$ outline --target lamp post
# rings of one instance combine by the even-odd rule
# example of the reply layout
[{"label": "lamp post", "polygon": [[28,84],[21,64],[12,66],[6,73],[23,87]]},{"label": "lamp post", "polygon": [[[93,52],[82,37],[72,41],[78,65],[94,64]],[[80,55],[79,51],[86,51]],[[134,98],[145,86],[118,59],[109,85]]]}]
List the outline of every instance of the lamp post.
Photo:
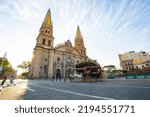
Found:
[{"label": "lamp post", "polygon": [[65,54],[63,54],[64,58],[64,64],[63,62],[64,69],[63,67],[64,72],[63,70],[64,74],[63,72],[64,81],[65,83],[66,77],[66,64],[65,61],[66,61],[65,57],[66,59]]},{"label": "lamp post", "polygon": [[69,56],[68,63],[68,78],[70,78],[71,70],[70,65],[71,67],[70,63],[71,65],[71,61]]},{"label": "lamp post", "polygon": [[39,75],[39,79],[41,79],[41,77],[42,65],[40,68]]}]

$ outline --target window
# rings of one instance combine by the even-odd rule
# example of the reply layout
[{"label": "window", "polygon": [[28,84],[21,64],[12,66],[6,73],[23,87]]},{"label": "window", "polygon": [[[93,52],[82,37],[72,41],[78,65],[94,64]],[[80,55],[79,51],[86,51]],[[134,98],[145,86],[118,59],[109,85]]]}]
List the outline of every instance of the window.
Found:
[{"label": "window", "polygon": [[47,65],[44,65],[44,72],[47,73]]},{"label": "window", "polygon": [[44,39],[43,38],[42,44],[45,45],[46,40]]},{"label": "window", "polygon": [[51,41],[49,39],[48,44],[48,46],[51,46]]},{"label": "window", "polygon": [[44,32],[47,33],[47,30]]},{"label": "window", "polygon": [[128,64],[131,65],[131,61],[128,61]]},{"label": "window", "polygon": [[60,57],[57,57],[57,61],[59,64],[60,58]]},{"label": "window", "polygon": [[79,62],[79,60],[77,60],[77,65]]},{"label": "window", "polygon": [[47,59],[44,60],[47,61]]}]

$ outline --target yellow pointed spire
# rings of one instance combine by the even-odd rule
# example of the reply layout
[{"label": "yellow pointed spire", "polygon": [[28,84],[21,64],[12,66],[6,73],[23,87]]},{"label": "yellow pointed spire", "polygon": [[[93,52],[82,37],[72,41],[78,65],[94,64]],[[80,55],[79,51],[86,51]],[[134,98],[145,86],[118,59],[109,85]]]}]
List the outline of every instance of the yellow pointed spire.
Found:
[{"label": "yellow pointed spire", "polygon": [[77,28],[75,39],[77,42],[77,40],[80,41],[78,40],[83,41],[83,38],[81,34],[80,27],[78,25]]},{"label": "yellow pointed spire", "polygon": [[47,26],[51,26],[52,24],[51,17],[51,13],[50,8],[47,12],[47,13],[44,20],[42,24],[43,27]]},{"label": "yellow pointed spire", "polygon": [[76,39],[78,39],[82,38],[81,32],[79,26],[77,26]]}]

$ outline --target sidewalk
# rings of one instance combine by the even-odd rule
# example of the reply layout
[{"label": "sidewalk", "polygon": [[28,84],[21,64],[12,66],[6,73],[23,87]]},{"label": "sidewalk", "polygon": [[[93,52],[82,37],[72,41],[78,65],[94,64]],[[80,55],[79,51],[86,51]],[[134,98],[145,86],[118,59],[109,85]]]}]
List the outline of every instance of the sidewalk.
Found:
[{"label": "sidewalk", "polygon": [[[22,94],[23,96],[26,90],[24,87],[24,89],[22,88],[18,85],[9,85],[9,80],[7,80],[4,85],[1,91],[0,92],[0,100],[20,100],[22,96]],[[1,79],[0,81],[1,83]]]}]

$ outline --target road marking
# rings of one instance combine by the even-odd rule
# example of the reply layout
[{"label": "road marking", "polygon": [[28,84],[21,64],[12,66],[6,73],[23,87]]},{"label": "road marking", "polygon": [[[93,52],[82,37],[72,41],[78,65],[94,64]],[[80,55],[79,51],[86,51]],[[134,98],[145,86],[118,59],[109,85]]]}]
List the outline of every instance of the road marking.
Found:
[{"label": "road marking", "polygon": [[30,91],[34,92],[36,91],[27,87],[21,87],[22,89],[26,89]]},{"label": "road marking", "polygon": [[60,89],[47,87],[38,85],[33,85],[35,86],[48,89],[61,92],[70,94],[74,94],[75,95],[87,97],[99,99],[110,100],[114,100],[116,99],[104,97],[92,95],[79,93],[74,92],[65,90],[62,90]]},{"label": "road marking", "polygon": [[36,91],[27,87],[27,89],[33,92],[34,92]]},{"label": "road marking", "polygon": [[36,91],[26,86],[21,86],[22,89],[26,89],[30,91],[34,92]]}]

